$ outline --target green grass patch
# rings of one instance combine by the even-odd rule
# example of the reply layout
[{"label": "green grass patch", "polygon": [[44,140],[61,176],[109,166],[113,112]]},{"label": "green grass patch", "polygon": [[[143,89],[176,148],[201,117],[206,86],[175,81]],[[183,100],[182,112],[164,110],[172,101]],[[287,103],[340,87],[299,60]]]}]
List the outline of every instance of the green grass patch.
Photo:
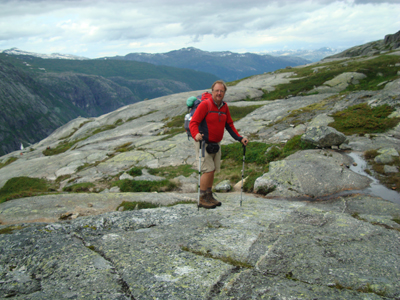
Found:
[{"label": "green grass patch", "polygon": [[15,157],[11,157],[9,158],[3,163],[4,162],[0,163],[0,169],[8,165],[17,160],[19,159]]},{"label": "green grass patch", "polygon": [[245,106],[241,107],[230,105],[229,108],[232,120],[235,122],[243,118],[255,110],[263,106],[261,105]]},{"label": "green grass patch", "polygon": [[117,152],[128,152],[134,149],[134,146],[130,146],[133,144],[130,142],[123,144],[119,146],[114,149]]},{"label": "green grass patch", "polygon": [[[244,176],[246,180],[243,187],[245,192],[253,192],[255,180],[268,171],[270,162],[283,159],[288,156],[300,150],[315,149],[315,147],[310,143],[301,141],[301,135],[293,137],[285,145],[267,144],[260,142],[249,142],[246,148],[245,159],[245,165]],[[216,182],[220,182],[227,179],[232,183],[235,184],[241,180],[241,175],[243,167],[243,147],[241,143],[233,143],[226,145],[222,145],[222,156],[221,172],[216,174]]]},{"label": "green grass patch", "polygon": [[161,181],[151,181],[139,180],[135,180],[123,179],[125,180],[120,180],[113,183],[115,185],[119,187],[122,192],[163,192],[172,191],[177,189],[177,184],[166,179]]},{"label": "green grass patch", "polygon": [[18,225],[16,226],[12,225],[14,226],[10,226],[0,229],[0,234],[10,234],[15,230],[19,230],[24,228],[25,227]]},{"label": "green grass patch", "polygon": [[137,176],[141,176],[143,174],[142,169],[138,167],[133,167],[135,168],[130,169],[127,173],[132,176],[134,177]]},{"label": "green grass patch", "polygon": [[88,137],[80,139],[79,140],[71,141],[64,140],[58,143],[58,145],[54,148],[48,147],[43,151],[42,152],[45,156],[49,156],[56,155],[63,153],[70,149],[74,146],[79,142],[86,139]]},{"label": "green grass patch", "polygon": [[139,201],[128,202],[130,201],[124,201],[116,208],[117,212],[122,206],[124,209],[124,211],[129,211],[133,210],[146,209],[156,208],[160,206],[152,203]]},{"label": "green grass patch", "polygon": [[26,197],[29,197],[48,192],[54,190],[47,180],[39,178],[21,177],[16,177],[8,180],[4,186],[0,190],[0,203],[2,203],[9,200]]},{"label": "green grass patch", "polygon": [[168,179],[172,179],[181,175],[185,176],[186,177],[190,176],[193,172],[199,172],[192,168],[192,165],[184,164],[186,165],[172,166],[165,167],[159,168],[149,169],[149,173],[152,175],[164,177]]},{"label": "green grass patch", "polygon": [[111,130],[116,128],[117,126],[113,124],[108,124],[110,125],[104,125],[100,127],[95,130],[94,130],[92,134],[94,135],[101,132]]},{"label": "green grass patch", "polygon": [[[157,208],[161,206],[163,206],[162,205],[150,203],[148,202],[138,201],[134,201],[130,202],[128,201],[124,201],[116,208],[117,212],[122,206],[124,208],[123,211],[127,211],[144,209],[148,209]],[[194,200],[192,201],[187,200],[189,201],[179,201],[165,206],[169,207],[181,204],[195,204],[198,202]]]},{"label": "green grass patch", "polygon": [[186,113],[180,115],[170,118],[172,119],[166,120],[163,121],[167,121],[167,122],[164,127],[165,128],[168,135],[170,137],[174,135],[179,134],[185,132],[184,125],[184,118],[186,114]]},{"label": "green grass patch", "polygon": [[316,72],[312,69],[316,66],[310,66],[288,70],[279,70],[274,73],[294,72],[297,74],[292,78],[297,78],[289,83],[277,85],[274,91],[264,93],[263,100],[267,100],[284,99],[290,95],[295,96],[306,94],[316,87],[323,85],[323,83],[345,72],[356,72],[365,74],[367,78],[360,80],[358,84],[350,84],[345,91],[372,90],[377,90],[382,89],[384,85],[378,85],[381,83],[394,80],[400,77],[397,73],[400,69],[400,67],[393,66],[398,62],[398,57],[391,55],[381,55],[375,58],[363,61],[330,62],[318,65],[326,68],[321,68]]},{"label": "green grass patch", "polygon": [[387,118],[396,109],[386,104],[372,108],[366,103],[356,105],[352,106],[342,111],[336,113],[332,115],[336,120],[328,125],[347,135],[373,133],[382,133],[392,128],[398,124],[400,120],[400,118]]},{"label": "green grass patch", "polygon": [[85,192],[90,192],[90,189],[95,187],[96,186],[92,183],[90,182],[86,182],[84,183],[80,183],[69,186],[63,188],[63,191],[68,192],[76,193]]},{"label": "green grass patch", "polygon": [[185,115],[187,114],[185,111],[185,113],[171,118],[166,124],[165,127],[171,128],[178,127],[183,127]]},{"label": "green grass patch", "polygon": [[369,160],[373,159],[380,154],[379,153],[376,149],[371,149],[366,151],[365,150],[364,155],[365,159]]}]

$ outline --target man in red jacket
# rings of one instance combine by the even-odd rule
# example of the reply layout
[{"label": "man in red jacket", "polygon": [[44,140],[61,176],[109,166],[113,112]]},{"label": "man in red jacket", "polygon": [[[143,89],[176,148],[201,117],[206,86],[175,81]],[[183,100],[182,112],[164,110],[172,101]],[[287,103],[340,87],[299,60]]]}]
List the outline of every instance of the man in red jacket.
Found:
[{"label": "man in red jacket", "polygon": [[[201,102],[197,108],[190,122],[189,128],[195,143],[196,154],[198,160],[200,155],[199,146],[200,141],[205,140],[205,146],[207,150],[204,159],[201,164],[201,170],[203,173],[200,179],[200,192],[199,207],[203,207],[207,209],[214,208],[222,204],[214,198],[212,194],[212,188],[215,172],[220,171],[221,157],[221,153],[220,142],[223,137],[225,128],[235,140],[239,141],[246,146],[249,140],[241,136],[234,126],[227,103],[223,101],[227,88],[225,84],[222,80],[217,80],[212,86],[212,100],[206,100]],[[218,152],[212,153],[208,152],[215,152],[210,148],[214,148]]]}]

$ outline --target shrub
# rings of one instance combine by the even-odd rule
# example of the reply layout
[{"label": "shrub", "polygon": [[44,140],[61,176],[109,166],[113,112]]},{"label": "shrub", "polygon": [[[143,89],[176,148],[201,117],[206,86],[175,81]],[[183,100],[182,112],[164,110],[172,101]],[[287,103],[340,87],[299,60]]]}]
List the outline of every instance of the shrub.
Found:
[{"label": "shrub", "polygon": [[368,150],[364,152],[364,155],[365,159],[369,160],[372,159],[373,159],[380,154],[378,152],[376,149],[370,149],[372,150]]},{"label": "shrub", "polygon": [[127,172],[127,173],[132,176],[134,177],[136,176],[140,176],[144,173],[142,173],[142,169],[138,168],[139,167],[135,167],[131,169]]},{"label": "shrub", "polygon": [[121,180],[114,183],[115,185],[119,186],[121,192],[162,192],[171,191],[177,188],[177,184],[172,182],[168,180],[156,181],[149,181],[133,180],[123,179],[125,180]]},{"label": "shrub", "polygon": [[336,113],[332,115],[336,121],[328,125],[347,135],[355,134],[376,133],[381,133],[399,124],[400,118],[386,118],[396,109],[386,104],[372,108],[366,103],[356,105],[352,106],[342,111]]},{"label": "shrub", "polygon": [[33,196],[41,193],[48,192],[50,188],[48,182],[44,179],[39,178],[21,177],[16,177],[8,180],[4,186],[0,190],[0,203],[13,199]]},{"label": "shrub", "polygon": [[92,183],[90,182],[86,182],[84,183],[80,183],[69,186],[63,188],[63,191],[76,193],[83,192],[90,192],[90,189],[96,186]]}]

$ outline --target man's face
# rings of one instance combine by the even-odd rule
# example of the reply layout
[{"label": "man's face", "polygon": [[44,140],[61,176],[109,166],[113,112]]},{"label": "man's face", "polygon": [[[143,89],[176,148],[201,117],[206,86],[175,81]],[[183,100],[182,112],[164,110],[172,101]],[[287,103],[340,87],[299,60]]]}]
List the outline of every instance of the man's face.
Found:
[{"label": "man's face", "polygon": [[212,91],[212,96],[215,102],[220,104],[223,99],[225,94],[225,88],[223,84],[217,83],[214,87]]}]

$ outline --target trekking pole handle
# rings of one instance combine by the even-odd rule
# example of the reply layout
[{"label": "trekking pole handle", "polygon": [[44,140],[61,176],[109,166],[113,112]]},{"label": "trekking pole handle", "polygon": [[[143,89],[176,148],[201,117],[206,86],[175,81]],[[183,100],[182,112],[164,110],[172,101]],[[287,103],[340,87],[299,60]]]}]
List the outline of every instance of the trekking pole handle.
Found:
[{"label": "trekking pole handle", "polygon": [[202,151],[202,157],[205,157],[205,140],[200,141],[200,144],[204,144],[203,145],[203,149],[201,145],[200,145],[200,149],[202,149],[201,153]]},{"label": "trekking pole handle", "polygon": [[243,151],[243,156],[245,156],[246,148],[247,147],[243,144],[242,143]]}]

